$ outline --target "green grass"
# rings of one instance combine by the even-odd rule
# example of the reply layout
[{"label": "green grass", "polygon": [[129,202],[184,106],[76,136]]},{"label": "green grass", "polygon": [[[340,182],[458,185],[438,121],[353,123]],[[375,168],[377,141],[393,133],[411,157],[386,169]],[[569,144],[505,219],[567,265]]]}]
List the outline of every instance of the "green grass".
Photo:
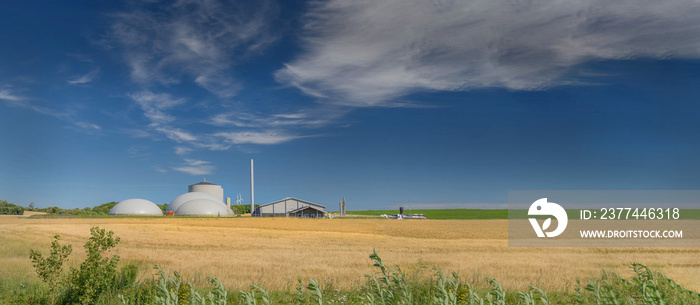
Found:
[{"label": "green grass", "polygon": [[681,211],[681,219],[685,219],[700,220],[700,209],[685,209]]},{"label": "green grass", "polygon": [[[410,214],[425,214],[428,219],[509,219],[508,213],[510,211],[506,209],[412,209],[410,210],[406,209],[403,213]],[[369,215],[378,216],[384,214],[398,214],[399,210],[365,210],[363,211],[349,211],[348,214],[353,215]],[[680,213],[680,219],[693,220],[700,220],[700,209],[683,209]],[[580,214],[580,209],[569,209],[567,212],[570,219],[578,219]],[[512,215],[511,218],[527,218],[527,210],[515,210],[515,216]]]},{"label": "green grass", "polygon": [[[504,209],[409,209],[405,209],[403,213],[410,214],[425,214],[428,219],[508,219],[508,210]],[[347,214],[360,215],[374,215],[378,216],[382,214],[398,214],[399,210],[367,210],[365,211],[351,211]]]}]

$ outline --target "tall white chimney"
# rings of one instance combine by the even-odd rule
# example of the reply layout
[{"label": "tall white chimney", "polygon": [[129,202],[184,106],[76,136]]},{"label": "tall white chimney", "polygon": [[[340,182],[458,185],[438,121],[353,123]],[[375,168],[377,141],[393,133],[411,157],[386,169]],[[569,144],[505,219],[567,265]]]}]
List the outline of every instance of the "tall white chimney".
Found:
[{"label": "tall white chimney", "polygon": [[255,209],[254,206],[254,162],[252,158],[250,161],[250,182],[251,202],[251,216]]}]

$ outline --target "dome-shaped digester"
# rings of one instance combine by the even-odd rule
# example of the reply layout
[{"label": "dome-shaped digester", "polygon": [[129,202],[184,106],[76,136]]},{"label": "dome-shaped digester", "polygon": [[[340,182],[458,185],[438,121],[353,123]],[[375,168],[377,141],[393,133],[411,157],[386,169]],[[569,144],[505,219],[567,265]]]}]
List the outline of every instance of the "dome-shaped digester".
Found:
[{"label": "dome-shaped digester", "polygon": [[232,210],[225,205],[219,202],[213,200],[201,199],[194,199],[184,203],[174,212],[175,216],[202,216],[225,217],[231,217],[235,215]]},{"label": "dome-shaped digester", "polygon": [[132,215],[155,216],[162,216],[163,214],[161,208],[153,202],[143,199],[129,199],[120,202],[111,209],[109,213],[111,215]]},{"label": "dome-shaped digester", "polygon": [[210,194],[215,197],[220,201],[223,202],[224,198],[223,193],[223,188],[219,185],[204,181],[196,184],[191,185],[187,188],[189,192],[201,192]]},{"label": "dome-shaped digester", "polygon": [[[204,199],[219,202],[218,198],[210,194],[201,192],[190,192],[181,195],[175,198],[167,207],[166,211],[171,211],[175,212],[178,208],[188,201],[198,199]],[[220,203],[223,205],[223,202]]]}]

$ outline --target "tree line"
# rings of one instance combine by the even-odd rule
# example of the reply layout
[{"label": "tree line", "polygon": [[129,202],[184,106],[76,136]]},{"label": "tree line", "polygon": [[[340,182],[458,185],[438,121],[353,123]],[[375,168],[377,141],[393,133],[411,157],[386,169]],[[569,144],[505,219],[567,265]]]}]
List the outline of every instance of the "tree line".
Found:
[{"label": "tree line", "polygon": [[22,215],[25,209],[24,207],[20,206],[10,203],[5,200],[0,200],[0,215]]},{"label": "tree line", "polygon": [[[61,214],[84,215],[107,215],[112,208],[118,203],[114,201],[102,204],[92,207],[78,208],[68,209],[52,206],[41,208],[35,208],[33,201],[28,207],[24,207],[10,203],[5,200],[0,200],[0,215],[22,215],[26,209],[26,211],[31,211],[42,212],[50,214]],[[230,205],[233,212],[238,215],[250,213],[250,205],[244,205]],[[157,204],[161,209],[164,214],[169,204],[165,203],[163,204]],[[260,207],[256,203],[255,208]]]},{"label": "tree line", "polygon": [[[61,214],[84,215],[107,215],[109,212],[118,202],[111,202],[105,203],[92,207],[78,208],[68,209],[52,206],[41,208],[34,207],[34,203],[30,203],[29,207],[24,207],[10,203],[5,200],[0,200],[0,215],[22,215],[26,209],[26,211],[31,211],[42,212],[50,214]],[[163,205],[158,205],[165,214],[168,204],[161,204]]]}]

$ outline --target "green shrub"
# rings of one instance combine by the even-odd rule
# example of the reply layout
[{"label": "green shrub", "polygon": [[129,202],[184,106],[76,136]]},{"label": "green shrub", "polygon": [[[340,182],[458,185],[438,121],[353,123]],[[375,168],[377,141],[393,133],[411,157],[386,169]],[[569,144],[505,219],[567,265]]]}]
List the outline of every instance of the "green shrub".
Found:
[{"label": "green shrub", "polygon": [[22,215],[24,212],[25,208],[8,202],[5,200],[0,200],[0,215]]},{"label": "green shrub", "polygon": [[65,245],[61,246],[59,243],[60,236],[55,234],[51,247],[51,251],[48,257],[43,257],[40,251],[30,250],[30,257],[36,272],[43,282],[49,286],[50,304],[55,305],[56,293],[62,283],[62,268],[65,261],[72,251],[71,245]]},{"label": "green shrub", "polygon": [[93,227],[91,230],[91,236],[88,241],[84,246],[86,250],[87,256],[78,269],[71,268],[71,272],[69,280],[70,289],[67,298],[70,302],[84,304],[94,304],[100,294],[113,288],[117,271],[116,268],[119,261],[119,256],[115,255],[110,258],[105,255],[120,242],[119,237],[114,237],[112,231],[107,232],[99,227]]}]

